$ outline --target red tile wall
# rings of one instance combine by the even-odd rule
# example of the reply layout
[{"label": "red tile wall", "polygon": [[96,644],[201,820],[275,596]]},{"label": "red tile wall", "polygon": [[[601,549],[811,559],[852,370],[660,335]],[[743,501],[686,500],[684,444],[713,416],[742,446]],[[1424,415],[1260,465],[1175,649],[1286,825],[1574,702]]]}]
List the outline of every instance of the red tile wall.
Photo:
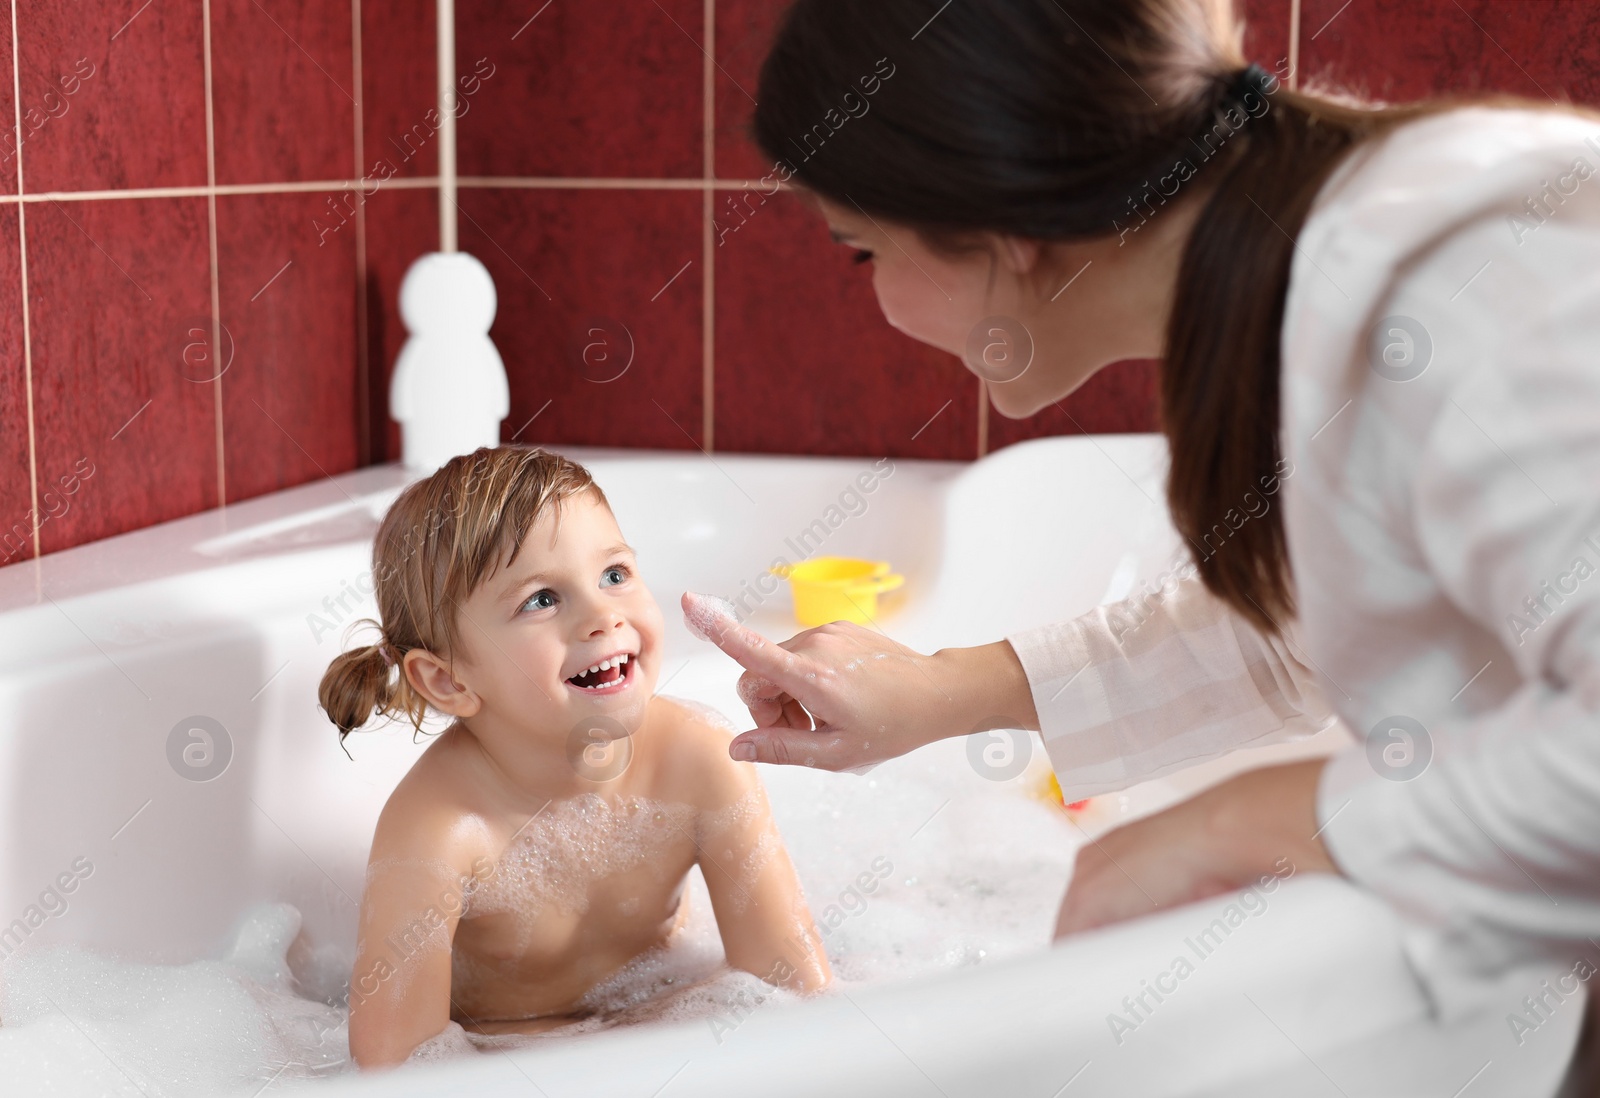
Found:
[{"label": "red tile wall", "polygon": [[[398,456],[399,435],[386,413],[388,379],[403,336],[397,286],[413,259],[439,245],[434,0],[173,0],[153,5],[15,0],[16,36],[0,31],[0,116],[17,124],[0,155],[0,563],[47,552]],[[1031,420],[1011,421],[989,411],[978,383],[957,361],[893,331],[878,313],[867,274],[787,195],[736,215],[743,185],[768,169],[743,135],[765,46],[786,0],[556,0],[525,5],[457,5],[459,243],[490,267],[501,299],[494,334],[512,381],[506,439],[639,447],[968,459],[1031,436],[1154,429],[1155,362],[1121,362]],[[1296,58],[1300,85],[1336,84],[1390,99],[1489,89],[1590,102],[1600,99],[1600,0],[1243,0],[1249,55],[1274,68]]]},{"label": "red tile wall", "polygon": [[[15,33],[0,31],[0,116],[12,132],[0,160],[0,564],[63,548],[355,468],[389,452],[379,390],[398,343],[391,305],[407,263],[438,244],[436,156],[413,131],[433,103],[435,26],[432,0],[182,0],[152,4],[15,0]],[[387,139],[413,133],[410,158]]]},{"label": "red tile wall", "polygon": [[[771,170],[745,135],[762,58],[787,0],[676,0],[663,4],[594,0],[511,12],[490,5],[458,10],[458,69],[487,60],[496,70],[460,127],[461,243],[490,267],[502,297],[494,334],[512,378],[513,410],[503,437],[529,441],[818,454],[873,454],[962,460],[1040,434],[1154,430],[1156,363],[1130,361],[1105,370],[1073,396],[1027,421],[1009,421],[989,411],[980,384],[957,360],[890,329],[877,310],[868,270],[852,265],[816,217],[783,195],[750,209],[741,188]],[[1292,0],[1245,0],[1249,54],[1274,67],[1288,62]],[[581,355],[594,321],[636,356],[626,376],[596,385]],[[652,277],[662,286],[681,266],[681,274],[658,299],[650,295]]]}]

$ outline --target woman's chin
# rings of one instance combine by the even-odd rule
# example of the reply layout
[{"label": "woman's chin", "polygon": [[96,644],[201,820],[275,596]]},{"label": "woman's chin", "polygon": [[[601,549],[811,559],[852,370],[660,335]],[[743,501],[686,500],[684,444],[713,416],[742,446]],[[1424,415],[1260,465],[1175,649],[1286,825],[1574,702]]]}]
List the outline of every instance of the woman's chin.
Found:
[{"label": "woman's chin", "polygon": [[1026,419],[1038,413],[1049,403],[1048,399],[1013,388],[1013,383],[997,383],[991,382],[985,386],[992,407],[1003,417],[1014,420]]}]

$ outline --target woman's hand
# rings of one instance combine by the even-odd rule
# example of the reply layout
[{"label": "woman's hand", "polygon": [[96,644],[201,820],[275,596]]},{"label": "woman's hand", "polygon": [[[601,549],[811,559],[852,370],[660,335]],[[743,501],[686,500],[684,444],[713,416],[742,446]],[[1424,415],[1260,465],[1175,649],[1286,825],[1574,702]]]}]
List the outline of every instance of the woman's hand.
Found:
[{"label": "woman's hand", "polygon": [[1030,690],[1020,663],[1006,641],[971,649],[944,649],[928,657],[861,626],[838,622],[808,630],[780,643],[769,642],[691,591],[681,601],[687,620],[746,669],[737,688],[757,727],[733,739],[729,754],[737,760],[810,765],[834,771],[853,769],[892,758],[939,739],[994,727],[1036,728],[1037,720]]},{"label": "woman's hand", "polygon": [[1056,938],[1243,888],[1267,876],[1284,877],[1298,871],[1339,872],[1319,839],[1315,808],[1317,781],[1326,760],[1320,759],[1245,772],[1174,806],[1116,829],[1080,849],[1055,929]]}]

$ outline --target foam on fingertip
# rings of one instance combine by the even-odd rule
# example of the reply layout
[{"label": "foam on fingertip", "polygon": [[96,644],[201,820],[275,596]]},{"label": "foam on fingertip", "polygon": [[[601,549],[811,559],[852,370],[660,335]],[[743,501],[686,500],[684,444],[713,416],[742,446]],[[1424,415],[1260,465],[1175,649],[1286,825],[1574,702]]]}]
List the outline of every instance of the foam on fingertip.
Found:
[{"label": "foam on fingertip", "polygon": [[782,694],[782,689],[764,678],[747,675],[741,676],[736,685],[736,692],[739,700],[749,708],[753,708],[759,701],[773,701]]},{"label": "foam on fingertip", "polygon": [[733,604],[722,597],[691,592],[690,606],[683,611],[686,627],[699,639],[717,643],[737,620]]}]

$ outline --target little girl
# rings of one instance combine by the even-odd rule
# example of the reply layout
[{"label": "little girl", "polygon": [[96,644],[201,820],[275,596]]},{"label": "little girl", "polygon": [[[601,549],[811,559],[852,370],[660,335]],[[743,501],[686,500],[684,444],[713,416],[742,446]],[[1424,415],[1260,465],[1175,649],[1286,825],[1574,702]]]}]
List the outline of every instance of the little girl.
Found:
[{"label": "little girl", "polygon": [[652,696],[662,660],[662,617],[599,487],[577,463],[540,449],[500,447],[457,458],[403,492],[382,522],[373,551],[381,625],[379,643],[341,654],[323,677],[319,699],[342,738],[375,714],[406,715],[417,727],[429,709],[455,718],[395,788],[380,817],[371,849],[350,998],[350,1053],[361,1068],[398,1064],[453,1021],[478,1034],[530,1033],[555,1028],[581,1016],[583,994],[641,954],[663,944],[684,921],[686,875],[696,863],[702,868],[729,964],[782,987],[809,993],[830,983],[830,968],[753,766],[729,759],[726,731],[683,706]]}]

